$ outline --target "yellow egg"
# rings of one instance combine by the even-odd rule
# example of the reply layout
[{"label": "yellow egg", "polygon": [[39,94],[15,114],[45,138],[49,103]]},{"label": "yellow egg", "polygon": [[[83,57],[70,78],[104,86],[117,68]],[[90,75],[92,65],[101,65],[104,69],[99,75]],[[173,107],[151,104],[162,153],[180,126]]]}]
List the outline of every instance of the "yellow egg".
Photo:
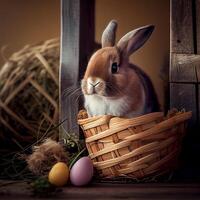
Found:
[{"label": "yellow egg", "polygon": [[48,179],[50,183],[56,186],[63,186],[67,183],[69,176],[69,169],[67,165],[66,164],[62,162],[59,162],[55,164],[52,168],[49,173]]}]

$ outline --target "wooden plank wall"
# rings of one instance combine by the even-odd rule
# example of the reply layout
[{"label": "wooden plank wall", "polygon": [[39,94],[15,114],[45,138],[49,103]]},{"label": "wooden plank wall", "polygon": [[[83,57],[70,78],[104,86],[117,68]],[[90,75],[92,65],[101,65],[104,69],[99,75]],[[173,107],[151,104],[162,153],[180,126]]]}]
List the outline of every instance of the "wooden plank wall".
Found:
[{"label": "wooden plank wall", "polygon": [[171,0],[171,7],[170,20],[171,24],[170,31],[171,42],[170,47],[170,101],[170,108],[175,107],[179,109],[185,108],[186,110],[190,110],[194,113],[191,122],[190,120],[190,125],[194,126],[198,125],[199,121],[199,109],[200,105],[199,100],[199,85],[200,81],[199,77],[200,67],[199,69],[200,63],[200,44],[200,0]]},{"label": "wooden plank wall", "polygon": [[170,86],[170,108],[175,107],[179,109],[185,108],[187,110],[191,110],[193,114],[192,118],[189,123],[188,132],[184,140],[183,145],[182,154],[181,159],[182,157],[183,164],[179,170],[178,177],[183,178],[195,179],[196,177],[200,177],[200,161],[196,158],[200,153],[200,0],[171,0],[170,25]]},{"label": "wooden plank wall", "polygon": [[[81,76],[87,65],[88,58],[93,50],[94,42],[94,0],[62,0],[61,27],[61,50],[60,73],[60,121],[67,119],[63,124],[64,129],[69,132],[79,133],[79,129],[77,123],[77,114],[79,106],[78,99],[78,95],[79,94],[75,95],[75,91],[80,84],[79,84]],[[60,136],[62,137],[62,131]]]},{"label": "wooden plank wall", "polygon": [[[200,55],[200,0],[196,0],[195,2],[196,6],[196,29],[197,35],[196,33],[197,39],[197,54]],[[200,65],[199,63],[196,73],[197,71],[198,84],[199,82],[198,87],[198,105],[199,121],[199,125],[200,123]]]}]

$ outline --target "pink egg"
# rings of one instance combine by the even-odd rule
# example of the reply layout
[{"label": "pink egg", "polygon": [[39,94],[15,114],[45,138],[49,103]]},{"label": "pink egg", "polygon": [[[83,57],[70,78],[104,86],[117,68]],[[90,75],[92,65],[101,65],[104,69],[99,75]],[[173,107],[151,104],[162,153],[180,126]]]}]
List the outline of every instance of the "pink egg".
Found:
[{"label": "pink egg", "polygon": [[72,184],[76,186],[80,186],[87,185],[91,180],[93,176],[93,165],[91,159],[88,157],[82,157],[73,165],[70,171],[70,179]]}]

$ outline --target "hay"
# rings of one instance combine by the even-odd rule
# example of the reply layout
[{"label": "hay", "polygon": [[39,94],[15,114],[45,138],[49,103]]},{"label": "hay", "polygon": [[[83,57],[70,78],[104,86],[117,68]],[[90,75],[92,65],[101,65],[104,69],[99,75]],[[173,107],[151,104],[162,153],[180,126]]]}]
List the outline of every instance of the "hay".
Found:
[{"label": "hay", "polygon": [[[58,105],[59,93],[58,85],[59,85],[58,71],[59,67],[59,39],[51,39],[36,45],[27,45],[21,50],[13,54],[0,70],[0,137],[1,143],[6,145],[13,144],[20,146],[28,143],[32,143],[43,135],[50,126],[58,124],[59,109]],[[54,135],[57,138],[57,129]]]},{"label": "hay", "polygon": [[68,161],[68,153],[64,151],[64,147],[59,143],[55,141],[48,138],[44,141],[44,142],[37,146],[33,146],[32,149],[33,149],[33,153],[26,158],[30,171],[39,176],[49,175],[48,174],[53,165],[58,162],[63,162],[67,163]]}]

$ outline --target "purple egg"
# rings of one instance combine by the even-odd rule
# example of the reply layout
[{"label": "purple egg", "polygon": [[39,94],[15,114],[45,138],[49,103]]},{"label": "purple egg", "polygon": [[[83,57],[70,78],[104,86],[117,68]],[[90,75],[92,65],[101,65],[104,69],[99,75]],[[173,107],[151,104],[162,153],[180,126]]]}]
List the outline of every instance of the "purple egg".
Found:
[{"label": "purple egg", "polygon": [[80,186],[87,185],[91,180],[93,176],[93,165],[91,159],[88,157],[82,157],[73,165],[70,171],[70,179],[72,184],[76,186]]}]

